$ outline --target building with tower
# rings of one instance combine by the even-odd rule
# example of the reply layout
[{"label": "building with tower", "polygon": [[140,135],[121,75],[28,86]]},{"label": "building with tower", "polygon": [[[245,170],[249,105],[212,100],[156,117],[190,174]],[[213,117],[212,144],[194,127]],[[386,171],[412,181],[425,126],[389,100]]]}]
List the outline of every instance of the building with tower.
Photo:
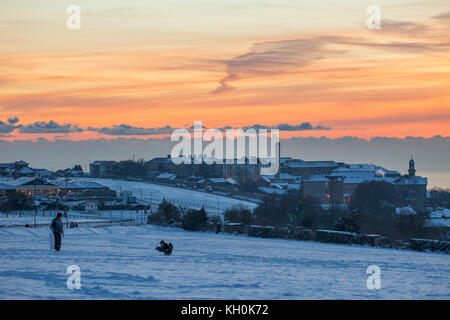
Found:
[{"label": "building with tower", "polygon": [[395,179],[394,184],[397,191],[399,195],[403,206],[408,206],[412,207],[415,211],[420,212],[425,211],[426,204],[427,184],[427,178],[416,176],[415,162],[411,156],[409,164],[408,174]]},{"label": "building with tower", "polygon": [[411,177],[415,176],[415,172],[416,172],[415,168],[415,164],[413,159],[411,155],[411,160],[410,158],[409,164],[408,175]]}]

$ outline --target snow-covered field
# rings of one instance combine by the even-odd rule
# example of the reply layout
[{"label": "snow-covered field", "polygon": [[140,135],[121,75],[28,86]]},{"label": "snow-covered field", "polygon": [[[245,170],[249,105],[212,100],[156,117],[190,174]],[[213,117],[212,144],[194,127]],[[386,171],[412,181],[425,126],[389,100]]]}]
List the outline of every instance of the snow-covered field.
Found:
[{"label": "snow-covered field", "polygon": [[155,202],[160,202],[165,199],[177,205],[179,205],[194,208],[201,208],[203,205],[207,210],[220,212],[234,206],[238,206],[240,205],[252,209],[257,206],[255,203],[214,194],[210,193],[180,188],[161,185],[141,182],[107,179],[85,178],[79,178],[79,180],[84,180],[97,182],[117,191],[132,191],[133,195],[140,199],[141,195],[144,200]]},{"label": "snow-covered field", "polygon": [[[367,299],[450,299],[450,257],[444,254],[415,252],[355,246],[326,244],[275,239],[264,239],[222,234],[188,232],[178,229],[147,225],[139,227],[112,227],[67,229],[61,253],[51,252],[49,248],[49,234],[47,228],[28,229],[22,228],[0,229],[0,299]],[[66,267],[77,264],[81,270],[81,290],[69,290],[66,286]],[[367,277],[366,270],[369,265],[378,265],[381,269],[381,290],[369,290],[366,286]],[[175,248],[172,256],[165,256],[153,249],[161,239],[172,242]]]}]

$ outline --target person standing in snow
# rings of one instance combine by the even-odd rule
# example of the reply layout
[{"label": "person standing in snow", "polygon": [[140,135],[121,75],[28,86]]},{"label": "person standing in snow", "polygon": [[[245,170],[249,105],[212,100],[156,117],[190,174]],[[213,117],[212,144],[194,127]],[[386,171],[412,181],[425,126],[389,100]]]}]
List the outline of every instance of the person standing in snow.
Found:
[{"label": "person standing in snow", "polygon": [[222,226],[220,221],[217,221],[216,226],[216,234],[220,233],[222,229]]},{"label": "person standing in snow", "polygon": [[54,247],[56,251],[60,251],[61,243],[61,237],[64,235],[64,231],[62,219],[62,214],[58,213],[56,218],[52,220],[50,228],[54,235],[55,243],[55,247]]}]

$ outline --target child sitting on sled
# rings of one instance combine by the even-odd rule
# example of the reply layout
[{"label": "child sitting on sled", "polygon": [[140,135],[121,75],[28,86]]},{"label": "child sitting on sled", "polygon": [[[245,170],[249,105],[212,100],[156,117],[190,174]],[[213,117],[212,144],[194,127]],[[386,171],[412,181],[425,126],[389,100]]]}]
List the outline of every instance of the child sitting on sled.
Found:
[{"label": "child sitting on sled", "polygon": [[165,241],[161,240],[160,242],[160,246],[157,246],[155,249],[160,252],[162,252],[166,255],[171,255],[173,249],[173,245],[170,243],[166,243]]}]

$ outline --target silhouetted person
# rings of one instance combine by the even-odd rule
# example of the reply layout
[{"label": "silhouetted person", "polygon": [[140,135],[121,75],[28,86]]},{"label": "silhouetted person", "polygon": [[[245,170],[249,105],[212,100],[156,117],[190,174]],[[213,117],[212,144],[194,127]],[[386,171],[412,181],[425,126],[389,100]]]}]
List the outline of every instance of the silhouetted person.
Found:
[{"label": "silhouetted person", "polygon": [[219,220],[216,224],[216,234],[220,233],[222,228],[221,223]]},{"label": "silhouetted person", "polygon": [[161,240],[160,242],[160,246],[159,246],[155,248],[157,251],[162,252],[166,255],[171,255],[171,254],[173,250],[173,245],[170,243],[166,243],[165,241]]},{"label": "silhouetted person", "polygon": [[61,243],[61,239],[64,233],[63,223],[62,220],[62,214],[58,213],[56,218],[52,220],[50,228],[54,235],[55,243],[55,247],[54,247],[56,251],[60,251]]}]

